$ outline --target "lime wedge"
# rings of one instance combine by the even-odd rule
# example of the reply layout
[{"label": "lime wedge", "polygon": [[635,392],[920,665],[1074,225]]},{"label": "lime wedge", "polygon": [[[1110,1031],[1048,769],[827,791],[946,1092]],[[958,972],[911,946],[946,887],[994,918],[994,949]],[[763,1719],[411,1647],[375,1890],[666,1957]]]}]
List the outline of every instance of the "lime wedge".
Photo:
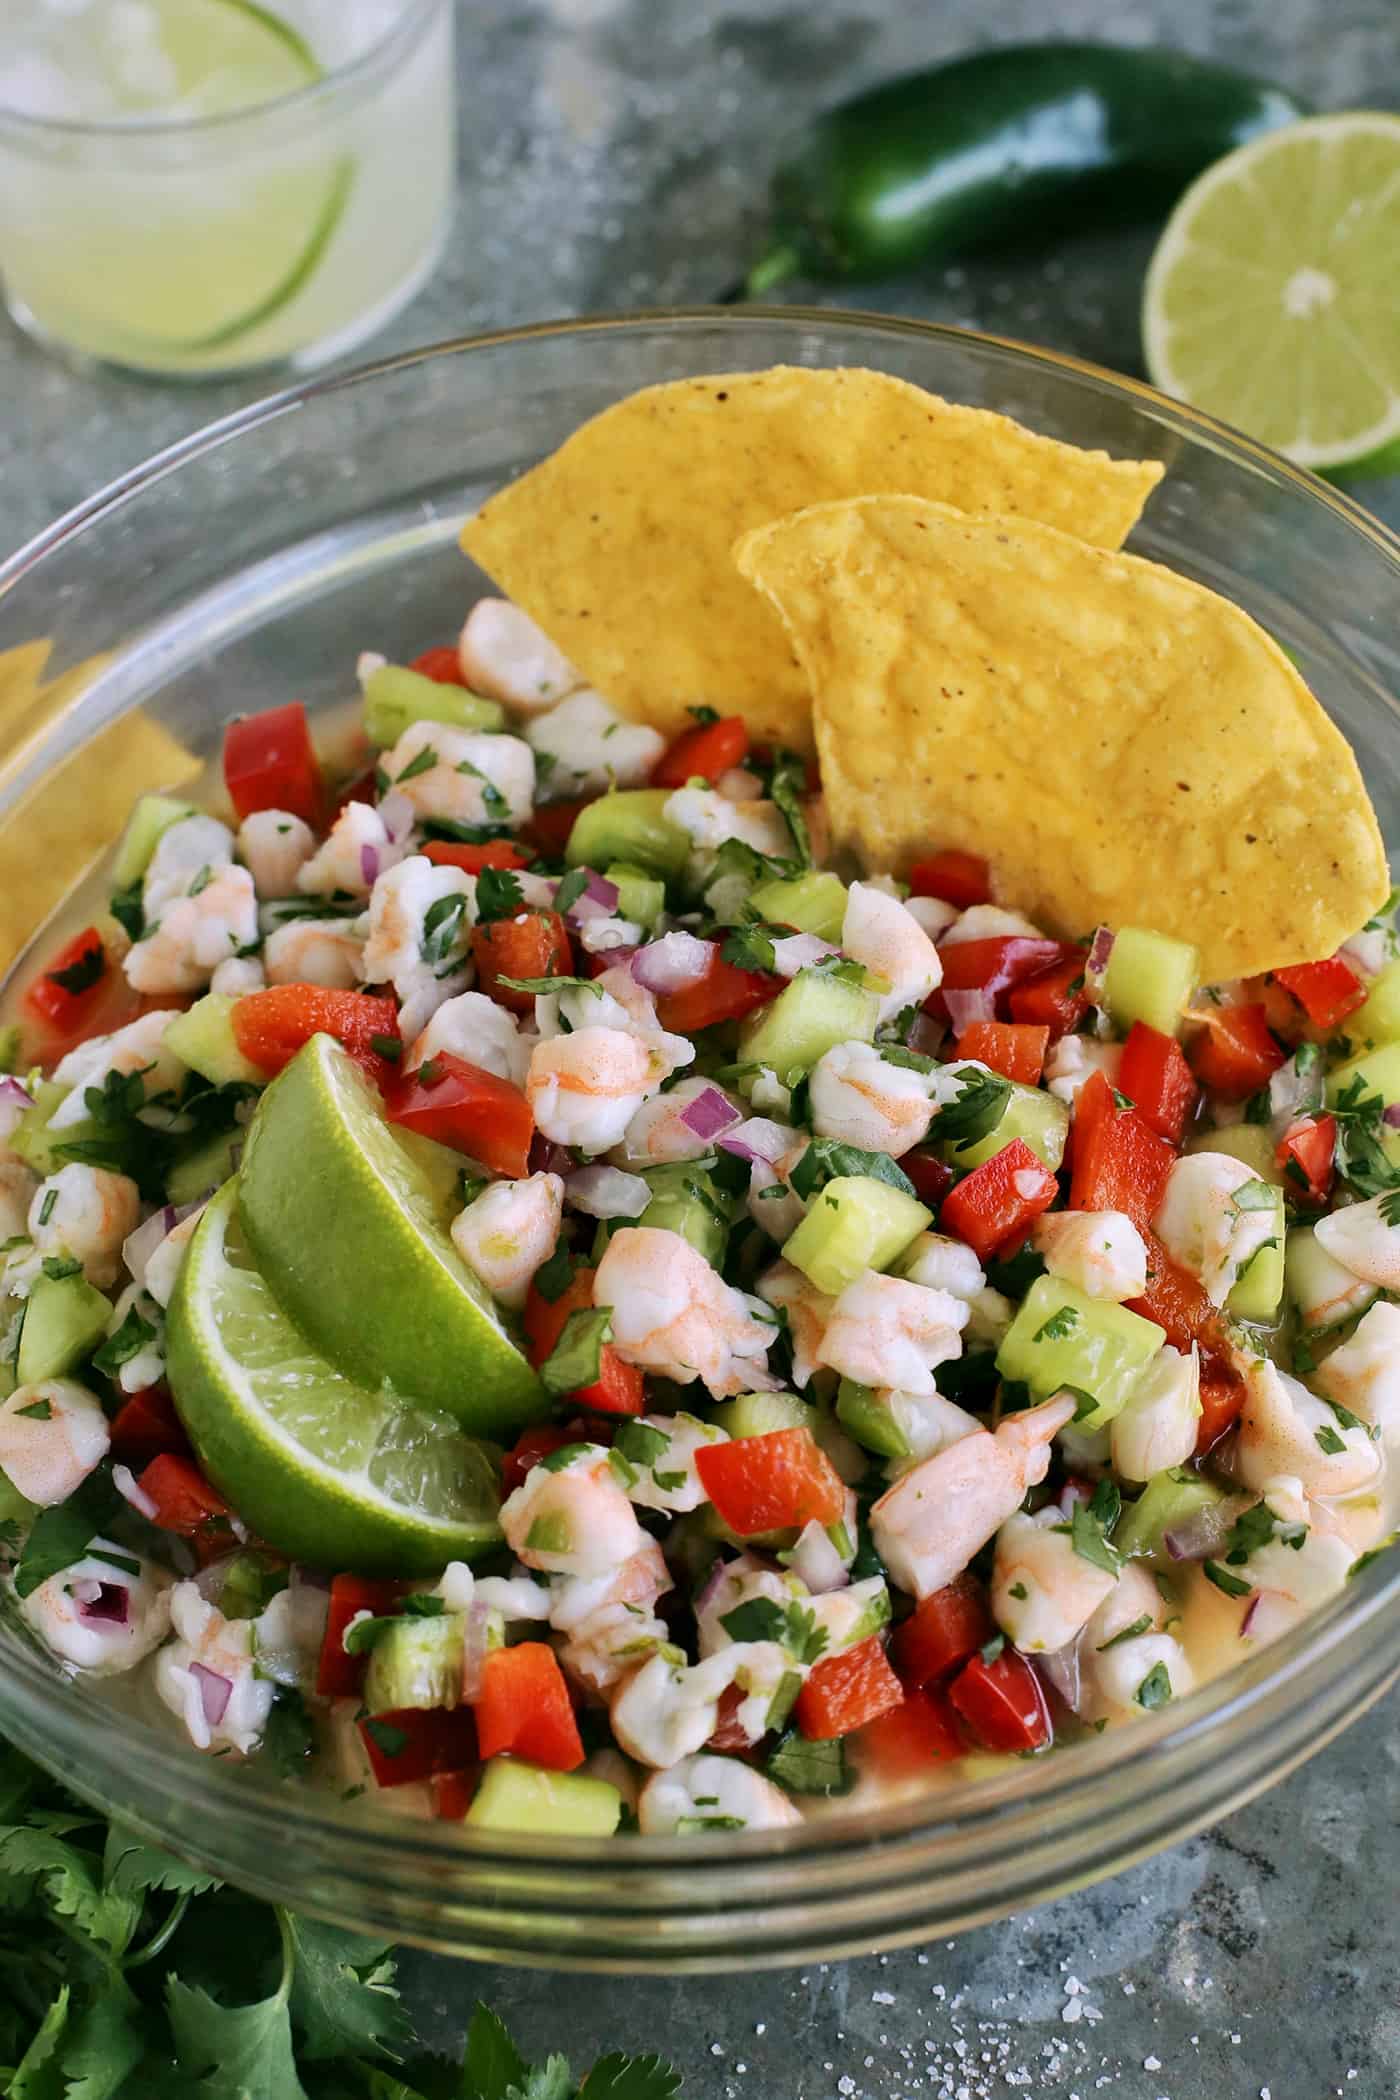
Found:
[{"label": "lime wedge", "polygon": [[1144,293],[1143,334],[1148,373],[1160,388],[1243,429],[1306,467],[1337,470],[1373,461],[1400,439],[1400,329],[1396,317],[1395,260],[1400,251],[1400,115],[1350,111],[1306,120],[1243,146],[1207,171],[1181,198],[1153,255]]},{"label": "lime wedge", "polygon": [[242,1161],[240,1215],[254,1258],[292,1321],[339,1367],[368,1386],[386,1385],[452,1415],[481,1435],[503,1435],[548,1411],[548,1398],[483,1285],[460,1259],[441,1221],[441,1202],[424,1167],[396,1142],[374,1089],[330,1036],[315,1036],[264,1094],[250,1128]]},{"label": "lime wedge", "polygon": [[169,1313],[168,1374],[178,1410],[210,1478],[256,1534],[281,1553],[325,1567],[368,1573],[430,1573],[495,1544],[498,1494],[495,1454],[446,1417],[346,1378],[312,1348],[285,1314],[243,1247],[237,1222],[236,1185],[230,1182],[208,1206],[195,1233]]}]

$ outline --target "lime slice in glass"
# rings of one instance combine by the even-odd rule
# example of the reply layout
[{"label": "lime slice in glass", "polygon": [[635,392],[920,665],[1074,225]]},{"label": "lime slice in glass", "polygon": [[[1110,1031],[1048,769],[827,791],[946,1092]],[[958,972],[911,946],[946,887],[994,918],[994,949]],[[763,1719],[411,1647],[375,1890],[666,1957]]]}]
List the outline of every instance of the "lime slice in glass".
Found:
[{"label": "lime slice in glass", "polygon": [[286,1315],[247,1255],[237,1224],[236,1185],[230,1182],[208,1206],[196,1231],[169,1311],[168,1372],[178,1410],[208,1475],[252,1531],[281,1553],[325,1567],[369,1573],[426,1574],[497,1543],[498,1455],[446,1416],[350,1381],[314,1350]]},{"label": "lime slice in glass", "polygon": [[1400,252],[1400,115],[1350,111],[1307,120],[1244,145],[1201,176],[1177,204],[1151,261],[1144,294],[1143,331],[1147,368],[1156,385],[1316,470],[1379,469],[1400,438],[1400,348],[1394,264]]}]

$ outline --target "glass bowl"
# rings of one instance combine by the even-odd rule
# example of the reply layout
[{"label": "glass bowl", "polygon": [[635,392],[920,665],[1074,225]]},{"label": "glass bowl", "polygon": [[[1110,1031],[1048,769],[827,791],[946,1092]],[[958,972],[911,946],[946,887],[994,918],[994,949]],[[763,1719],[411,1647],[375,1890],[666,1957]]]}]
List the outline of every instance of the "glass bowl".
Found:
[{"label": "glass bowl", "polygon": [[[361,648],[402,659],[454,634],[478,580],[463,571],[457,527],[483,496],[623,393],[661,379],[775,364],[869,364],[1075,443],[1164,460],[1168,472],[1131,544],[1242,603],[1281,639],[1356,748],[1388,835],[1400,834],[1399,542],[1341,495],[1241,437],[1129,381],[1004,341],[894,319],[762,309],[657,315],[547,326],[445,345],[292,390],[173,447],[70,514],[0,569],[0,651],[0,763],[0,911],[10,910],[12,947],[73,891],[136,791],[199,772],[231,714],[298,696],[323,713],[344,702]],[[827,1814],[797,1831],[606,1842],[481,1835],[281,1786],[258,1771],[200,1759],[167,1734],[85,1690],[0,1626],[0,1728],[83,1796],[159,1842],[257,1893],[364,1929],[482,1959],[634,1972],[729,1969],[849,1954],[961,1930],[1106,1875],[1225,1814],[1318,1749],[1377,1698],[1400,1670],[1400,1553],[1380,1557],[1306,1625],[1179,1704],[1086,1744],[870,1812]]]}]

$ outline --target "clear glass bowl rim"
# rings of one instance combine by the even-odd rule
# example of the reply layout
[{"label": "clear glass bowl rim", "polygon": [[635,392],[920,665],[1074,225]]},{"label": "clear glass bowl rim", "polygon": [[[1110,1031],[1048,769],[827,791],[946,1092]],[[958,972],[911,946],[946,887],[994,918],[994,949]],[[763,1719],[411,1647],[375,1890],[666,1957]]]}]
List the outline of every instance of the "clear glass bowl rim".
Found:
[{"label": "clear glass bowl rim", "polygon": [[[548,1839],[407,1822],[386,1812],[348,1814],[331,1794],[260,1792],[109,1707],[95,1742],[84,1705],[35,1658],[12,1650],[0,1680],[0,1723],[21,1747],[150,1838],[200,1856],[200,1840],[170,1835],[165,1812],[174,1803],[220,1830],[216,1851],[249,1889],[345,1919],[354,1892],[354,1916],[403,1938],[473,1956],[594,1969],[717,1971],[868,1950],[963,1927],[1099,1878],[1212,1821],[1303,1761],[1376,1700],[1400,1672],[1400,1551],[1380,1557],[1334,1602],[1266,1650],[1162,1712],[1022,1767],[855,1817],[814,1820],[797,1830],[710,1838]],[[1400,539],[1345,495],[1227,426],[1088,362],[988,334],[852,310],[758,306],[656,310],[538,324],[444,341],[297,386],[236,411],[156,454],[69,511],[0,565],[1,598],[57,549],[186,464],[313,401],[444,359],[550,338],[676,332],[755,320],[792,329],[841,327],[983,349],[1012,366],[1057,369],[1110,398],[1137,400],[1160,425],[1295,488],[1308,502],[1331,510],[1393,569],[1400,602]],[[329,1877],[299,1895],[275,1860],[296,1850]]]},{"label": "clear glass bowl rim", "polygon": [[104,142],[115,145],[146,140],[175,140],[212,137],[274,117],[314,115],[320,105],[373,84],[379,73],[392,64],[401,46],[408,47],[434,14],[455,0],[406,0],[401,14],[361,51],[306,85],[263,101],[195,119],[149,116],[136,119],[97,121],[43,117],[0,104],[0,138],[9,135],[9,143],[19,143],[27,136],[36,142]]}]

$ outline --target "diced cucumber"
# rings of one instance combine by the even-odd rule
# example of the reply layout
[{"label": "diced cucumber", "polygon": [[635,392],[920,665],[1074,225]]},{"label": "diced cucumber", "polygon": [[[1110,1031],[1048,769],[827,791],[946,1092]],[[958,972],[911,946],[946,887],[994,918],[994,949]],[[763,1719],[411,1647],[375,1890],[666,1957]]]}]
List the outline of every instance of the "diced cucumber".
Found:
[{"label": "diced cucumber", "polygon": [[237,1161],[235,1154],[239,1153],[246,1134],[243,1128],[236,1127],[210,1138],[172,1164],[166,1177],[166,1191],[169,1202],[177,1206],[198,1202],[221,1187],[236,1169]]},{"label": "diced cucumber", "polygon": [[1060,1279],[1046,1273],[1033,1283],[998,1349],[995,1361],[1001,1376],[1026,1383],[1036,1401],[1043,1400],[1067,1386],[1092,1397],[1097,1405],[1075,1424],[1078,1429],[1091,1433],[1111,1422],[1126,1404],[1138,1375],[1163,1344],[1162,1328],[1114,1302],[1091,1299]]},{"label": "diced cucumber", "polygon": [[160,794],[144,794],[135,804],[115,856],[112,873],[114,887],[121,889],[132,887],[143,876],[162,835],[175,824],[200,813],[190,803]]},{"label": "diced cucumber", "polygon": [[605,878],[617,888],[619,895],[617,910],[620,916],[649,930],[654,927],[665,907],[665,886],[663,882],[639,867],[628,863],[614,862],[605,869]]},{"label": "diced cucumber", "polygon": [[229,1564],[218,1598],[218,1608],[227,1619],[253,1619],[259,1617],[275,1596],[288,1587],[289,1569],[268,1555],[256,1550],[246,1550],[237,1554]]},{"label": "diced cucumber", "polygon": [[616,790],[588,804],[579,814],[570,833],[565,855],[568,865],[603,869],[614,861],[636,866],[661,879],[674,879],[685,869],[692,845],[687,833],[663,815],[672,791],[665,789]]},{"label": "diced cucumber", "polygon": [[756,886],[748,899],[752,911],[764,922],[790,926],[834,943],[840,942],[847,900],[847,887],[832,872],[815,870],[794,877],[769,879]]},{"label": "diced cucumber", "polygon": [[708,1411],[710,1421],[736,1439],[755,1437],[797,1427],[815,1428],[818,1410],[795,1395],[784,1392],[756,1392],[739,1395],[732,1400],[715,1404]]},{"label": "diced cucumber", "polygon": [[464,1659],[464,1626],[459,1614],[446,1613],[435,1617],[403,1616],[380,1635],[372,1651],[364,1685],[364,1703],[372,1714],[406,1708],[425,1709],[456,1706],[460,1700]]},{"label": "diced cucumber", "polygon": [[1183,1012],[1199,980],[1200,954],[1194,946],[1141,928],[1123,927],[1117,932],[1104,978],[1104,1001],[1115,1026],[1125,1033],[1138,1020],[1172,1037],[1177,1034]]},{"label": "diced cucumber", "polygon": [[1400,1040],[1400,959],[1385,965],[1372,981],[1365,1002],[1340,1025],[1353,1042],[1380,1045]]},{"label": "diced cucumber", "polygon": [[110,1300],[78,1274],[56,1279],[41,1274],[32,1285],[25,1313],[16,1368],[19,1384],[34,1384],[66,1375],[105,1338],[112,1311]]},{"label": "diced cucumber", "polygon": [[371,673],[364,685],[364,716],[366,731],[373,744],[388,748],[415,722],[426,720],[469,731],[501,731],[506,713],[500,704],[454,684],[440,682],[405,667],[385,664]]},{"label": "diced cucumber", "polygon": [[740,1027],[737,1055],[740,1063],[770,1068],[784,1086],[791,1086],[830,1049],[848,1041],[873,1041],[879,1013],[879,996],[874,991],[831,975],[802,970],[773,1001]]},{"label": "diced cucumber", "polygon": [[85,1117],[54,1132],[50,1126],[53,1115],[71,1090],[52,1081],[42,1081],[34,1090],[35,1107],[24,1112],[9,1139],[10,1148],[41,1177],[49,1176],[65,1163],[59,1153],[62,1146],[96,1136],[97,1124]]},{"label": "diced cucumber", "polygon": [[579,1773],[560,1773],[517,1759],[498,1755],[486,1764],[479,1787],[465,1818],[470,1827],[492,1830],[519,1830],[542,1836],[604,1837],[614,1834],[621,1819],[624,1799],[611,1783]]},{"label": "diced cucumber", "polygon": [[1259,1322],[1271,1320],[1277,1312],[1283,1295],[1285,1268],[1285,1220],[1283,1190],[1275,1189],[1269,1239],[1248,1261],[1229,1292],[1226,1302],[1227,1310],[1241,1321]]},{"label": "diced cucumber", "polygon": [[866,1175],[834,1177],[813,1200],[806,1216],[784,1244],[782,1257],[801,1270],[817,1289],[834,1297],[868,1270],[884,1270],[932,1220],[930,1210],[903,1192]]},{"label": "diced cucumber", "polygon": [[1114,1545],[1124,1557],[1156,1556],[1163,1550],[1163,1534],[1184,1525],[1200,1513],[1225,1500],[1225,1491],[1202,1475],[1187,1468],[1172,1468],[1154,1475],[1136,1502],[1126,1505],[1114,1535]]},{"label": "diced cucumber", "polygon": [[38,1514],[38,1506],[32,1503],[20,1493],[6,1475],[0,1470],[0,1522],[27,1523]]},{"label": "diced cucumber", "polygon": [[268,1075],[244,1056],[237,1043],[231,1021],[237,998],[212,992],[204,995],[167,1025],[162,1045],[186,1066],[216,1086],[234,1083],[266,1085]]},{"label": "diced cucumber", "polygon": [[845,1377],[840,1382],[835,1416],[859,1445],[883,1457],[903,1459],[910,1455],[910,1444],[891,1411],[887,1395]]},{"label": "diced cucumber", "polygon": [[[1400,1042],[1393,1042],[1367,1052],[1334,1069],[1326,1081],[1326,1100],[1329,1108],[1360,1079],[1362,1083],[1360,1098],[1378,1094],[1387,1107],[1400,1101]],[[1392,1165],[1400,1167],[1400,1132],[1383,1126],[1379,1133],[1382,1152]]]},{"label": "diced cucumber", "polygon": [[0,1028],[0,1074],[14,1074],[20,1069],[23,1056],[22,1034],[18,1024],[12,1023]]},{"label": "diced cucumber", "polygon": [[1285,1285],[1305,1331],[1323,1331],[1343,1324],[1365,1311],[1380,1293],[1377,1285],[1360,1280],[1339,1264],[1318,1242],[1312,1227],[1295,1226],[1288,1234],[1285,1252]]},{"label": "diced cucumber", "polygon": [[945,1143],[940,1149],[948,1162],[962,1168],[972,1168],[992,1158],[1019,1137],[1052,1172],[1058,1170],[1064,1155],[1070,1119],[1068,1107],[1046,1091],[1012,1082],[1001,1117],[993,1129],[983,1136],[958,1143]]},{"label": "diced cucumber", "polygon": [[652,1199],[635,1223],[640,1227],[672,1230],[693,1246],[717,1269],[723,1265],[729,1234],[729,1210],[709,1173],[692,1162],[675,1162],[645,1171],[642,1177],[652,1189]]},{"label": "diced cucumber", "polygon": [[1284,1172],[1277,1162],[1275,1145],[1269,1126],[1241,1123],[1223,1128],[1199,1131],[1187,1140],[1184,1149],[1188,1155],[1204,1151],[1224,1153],[1246,1165],[1256,1177],[1273,1186],[1286,1186]]}]

